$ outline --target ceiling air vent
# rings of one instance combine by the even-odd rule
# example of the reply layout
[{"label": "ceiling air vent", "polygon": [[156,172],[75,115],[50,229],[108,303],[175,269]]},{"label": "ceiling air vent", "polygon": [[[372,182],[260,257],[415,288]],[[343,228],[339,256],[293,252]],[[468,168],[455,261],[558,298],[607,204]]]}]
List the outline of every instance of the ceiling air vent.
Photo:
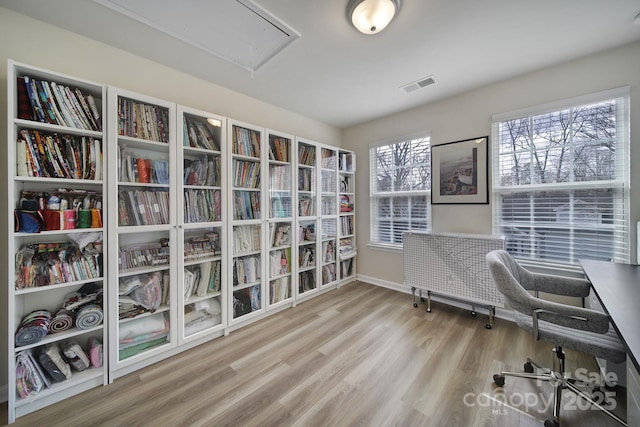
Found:
[{"label": "ceiling air vent", "polygon": [[419,80],[405,85],[400,87],[403,90],[407,93],[410,93],[419,89],[426,87],[435,83],[434,76],[430,76]]}]

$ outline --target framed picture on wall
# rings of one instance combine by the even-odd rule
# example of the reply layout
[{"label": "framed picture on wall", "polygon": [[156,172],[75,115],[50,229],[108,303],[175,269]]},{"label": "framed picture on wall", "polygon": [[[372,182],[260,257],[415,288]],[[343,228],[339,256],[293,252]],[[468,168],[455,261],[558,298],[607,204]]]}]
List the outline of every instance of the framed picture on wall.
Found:
[{"label": "framed picture on wall", "polygon": [[431,164],[432,175],[431,204],[489,204],[488,175],[488,136],[474,138],[431,146],[432,155]]}]

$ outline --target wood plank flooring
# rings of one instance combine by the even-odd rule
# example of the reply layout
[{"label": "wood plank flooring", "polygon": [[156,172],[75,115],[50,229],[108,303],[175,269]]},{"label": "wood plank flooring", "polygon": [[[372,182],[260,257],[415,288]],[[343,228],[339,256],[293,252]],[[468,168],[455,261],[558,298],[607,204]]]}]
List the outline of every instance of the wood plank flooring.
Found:
[{"label": "wood plank flooring", "polygon": [[[544,404],[551,396],[551,388],[544,383],[539,389],[533,381],[509,378],[503,390],[492,383],[492,375],[502,369],[520,370],[527,356],[548,367],[551,360],[551,344],[536,341],[512,323],[497,318],[492,330],[485,329],[486,318],[470,316],[470,312],[434,302],[431,314],[426,312],[423,305],[414,309],[410,295],[362,283],[355,283],[327,293],[203,345],[119,379],[107,386],[94,389],[18,419],[14,426],[392,426],[540,426],[553,410]],[[618,424],[594,410],[568,410],[563,415],[563,427],[614,426]],[[567,350],[567,370],[585,366],[589,372],[597,372],[595,360]],[[623,390],[615,389],[618,409],[623,411]],[[0,413],[6,421],[6,402]]]}]

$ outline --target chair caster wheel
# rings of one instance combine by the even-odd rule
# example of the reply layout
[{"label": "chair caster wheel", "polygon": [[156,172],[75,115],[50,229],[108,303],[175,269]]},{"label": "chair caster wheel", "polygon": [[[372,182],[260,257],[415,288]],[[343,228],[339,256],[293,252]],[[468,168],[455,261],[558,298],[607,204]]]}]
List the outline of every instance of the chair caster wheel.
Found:
[{"label": "chair caster wheel", "polygon": [[555,419],[549,419],[544,421],[544,427],[559,427],[559,421]]},{"label": "chair caster wheel", "polygon": [[533,373],[534,371],[533,365],[529,362],[526,362],[524,365],[524,371],[527,373]]},{"label": "chair caster wheel", "polygon": [[417,308],[418,306],[418,304],[417,303],[413,303],[414,308]]},{"label": "chair caster wheel", "polygon": [[493,377],[494,383],[499,387],[503,387],[505,383],[505,377],[501,375],[497,374],[494,374]]},{"label": "chair caster wheel", "polygon": [[491,328],[492,330],[492,325],[489,323],[488,322],[485,326],[485,328],[490,330]]}]

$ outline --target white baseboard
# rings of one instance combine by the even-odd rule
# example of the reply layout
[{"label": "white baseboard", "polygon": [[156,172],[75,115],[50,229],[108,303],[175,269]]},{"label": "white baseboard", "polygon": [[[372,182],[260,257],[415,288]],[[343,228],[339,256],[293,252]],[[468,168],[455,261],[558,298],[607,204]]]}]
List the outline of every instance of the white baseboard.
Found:
[{"label": "white baseboard", "polygon": [[[359,274],[357,274],[357,280],[378,286],[401,292],[410,295],[412,295],[411,287],[401,284]],[[470,305],[463,302],[434,295],[430,299],[438,302],[465,309],[470,309]],[[516,322],[512,311],[504,308],[496,307],[495,310],[495,317],[512,322]],[[412,301],[408,301],[408,303],[412,303]]]}]

